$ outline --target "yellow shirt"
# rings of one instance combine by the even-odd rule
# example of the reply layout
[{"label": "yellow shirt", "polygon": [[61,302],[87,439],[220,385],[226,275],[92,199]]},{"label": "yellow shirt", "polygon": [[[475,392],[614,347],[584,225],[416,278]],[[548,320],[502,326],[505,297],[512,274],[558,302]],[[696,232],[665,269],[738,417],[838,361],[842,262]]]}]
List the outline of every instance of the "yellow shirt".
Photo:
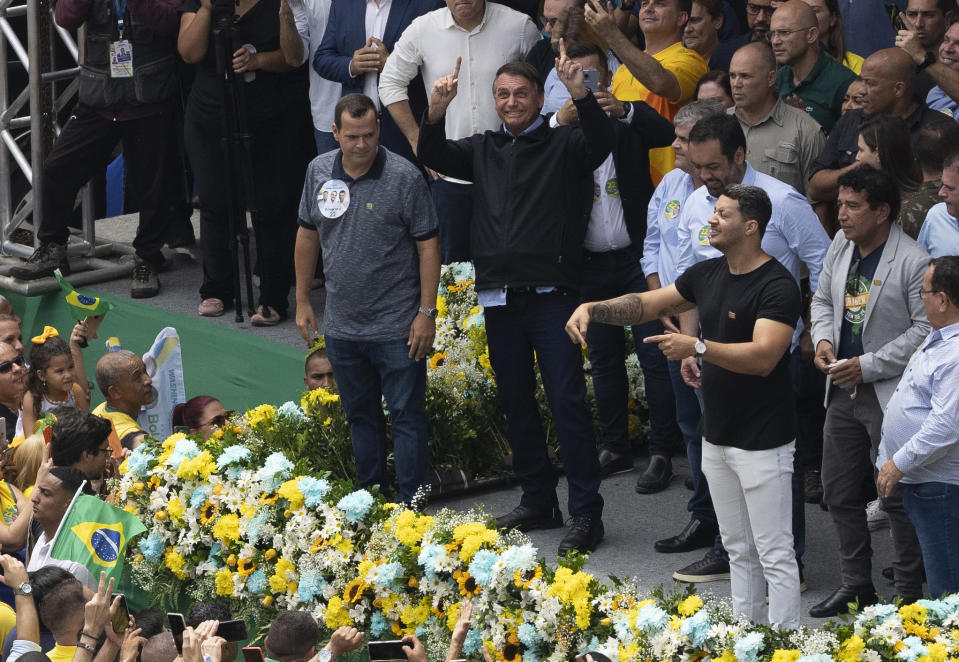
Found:
[{"label": "yellow shirt", "polygon": [[12,631],[16,624],[16,616],[15,612],[8,604],[0,602],[0,636],[2,636],[5,642],[7,635]]},{"label": "yellow shirt", "polygon": [[16,518],[18,513],[17,508],[16,498],[9,483],[5,481],[0,480],[0,514],[4,523],[9,524],[13,522]]},{"label": "yellow shirt", "polygon": [[72,662],[77,646],[63,646],[59,644],[56,644],[53,649],[45,653],[51,662]]},{"label": "yellow shirt", "polygon": [[[621,65],[614,74],[611,86],[611,93],[618,99],[624,101],[644,101],[662,116],[672,122],[679,108],[691,101],[697,82],[708,70],[708,65],[698,53],[683,46],[680,41],[651,56],[676,77],[680,88],[680,95],[678,99],[672,100],[651,92],[647,87],[637,80],[625,65]],[[662,177],[674,167],[674,153],[671,147],[650,150],[651,174],[654,186],[658,184]]]},{"label": "yellow shirt", "polygon": [[109,409],[105,401],[92,410],[92,414],[111,421],[116,436],[115,440],[111,434],[110,445],[114,450],[114,456],[119,457],[121,453],[120,443],[129,434],[142,431],[140,424],[126,413]]}]

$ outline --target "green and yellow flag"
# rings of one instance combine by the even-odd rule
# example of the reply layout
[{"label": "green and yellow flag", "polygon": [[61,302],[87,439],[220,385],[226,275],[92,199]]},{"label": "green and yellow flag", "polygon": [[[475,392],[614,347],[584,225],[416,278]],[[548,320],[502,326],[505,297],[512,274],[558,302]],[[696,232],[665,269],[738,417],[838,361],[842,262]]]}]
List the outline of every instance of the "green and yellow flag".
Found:
[{"label": "green and yellow flag", "polygon": [[75,497],[58,530],[50,554],[52,558],[77,562],[85,566],[96,579],[103,570],[108,578],[113,577],[120,583],[125,551],[130,540],[147,529],[134,515],[90,495],[80,494]]},{"label": "green and yellow flag", "polygon": [[114,308],[113,304],[102,300],[98,297],[92,297],[81,294],[74,289],[64,278],[58,268],[54,273],[62,291],[65,295],[65,300],[69,304],[72,315],[76,321],[82,321],[89,317],[102,315],[108,312]]}]

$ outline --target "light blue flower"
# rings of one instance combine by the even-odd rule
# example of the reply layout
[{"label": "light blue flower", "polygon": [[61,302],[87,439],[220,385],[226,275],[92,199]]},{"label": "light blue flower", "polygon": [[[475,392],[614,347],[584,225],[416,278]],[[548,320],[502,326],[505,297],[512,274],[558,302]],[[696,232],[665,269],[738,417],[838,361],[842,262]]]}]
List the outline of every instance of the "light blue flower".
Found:
[{"label": "light blue flower", "polygon": [[386,588],[392,588],[397,582],[404,571],[402,565],[396,562],[390,562],[372,568],[369,572],[369,582],[376,585]]},{"label": "light blue flower", "polygon": [[527,649],[522,655],[523,662],[540,662],[541,658],[535,651]]},{"label": "light blue flower", "polygon": [[508,576],[512,577],[517,570],[524,571],[532,570],[537,564],[537,550],[533,545],[528,544],[521,546],[511,546],[502,552],[500,559],[504,569]]},{"label": "light blue flower", "polygon": [[897,658],[910,662],[914,662],[919,658],[928,655],[928,648],[924,645],[919,637],[915,636],[909,636],[902,640],[904,647],[897,654]]},{"label": "light blue flower", "polygon": [[465,322],[464,327],[468,329],[474,327],[481,327],[485,324],[484,313],[481,311],[477,311],[477,312],[469,316]]},{"label": "light blue flower", "polygon": [[417,562],[424,570],[425,576],[429,579],[435,579],[438,569],[436,564],[438,559],[442,558],[445,554],[445,546],[434,543],[430,543],[422,546]]},{"label": "light blue flower", "polygon": [[202,508],[209,498],[210,490],[209,485],[200,485],[193,490],[190,499],[190,507],[193,509],[198,509]]},{"label": "light blue flower", "polygon": [[232,445],[223,449],[217,460],[217,465],[218,469],[222,470],[229,465],[241,462],[246,460],[251,456],[251,451],[246,447],[239,445]]},{"label": "light blue flower", "polygon": [[956,606],[946,601],[950,598],[955,596],[949,596],[943,600],[930,600],[920,599],[915,602],[925,608],[930,614],[932,618],[938,621],[943,621],[955,612]]},{"label": "light blue flower", "polygon": [[326,586],[326,582],[320,573],[314,570],[310,570],[301,573],[299,578],[297,596],[300,601],[306,603],[312,602],[315,598],[322,595],[323,588]]},{"label": "light blue flower", "polygon": [[372,505],[374,500],[371,494],[365,490],[358,490],[343,496],[337,504],[337,508],[344,512],[347,521],[354,523],[360,522],[367,513]]},{"label": "light blue flower", "polygon": [[312,477],[302,477],[298,483],[298,487],[304,498],[305,505],[310,508],[314,508],[320,505],[324,496],[328,493],[330,486],[327,480],[323,479],[316,479]]},{"label": "light blue flower", "polygon": [[638,611],[635,621],[636,628],[646,633],[654,633],[664,628],[669,621],[669,616],[664,610],[654,605],[646,605]]},{"label": "light blue flower", "polygon": [[474,277],[474,270],[472,262],[465,261],[463,262],[458,262],[451,265],[453,277],[456,281],[472,280]]},{"label": "light blue flower", "polygon": [[471,628],[467,634],[463,648],[463,652],[468,655],[472,655],[480,652],[483,641],[482,637],[481,628]]},{"label": "light blue flower", "polygon": [[383,616],[381,612],[377,611],[372,614],[369,629],[370,627],[370,633],[373,637],[377,638],[389,629],[390,627],[389,621]]},{"label": "light blue flower", "polygon": [[127,460],[127,467],[130,474],[137,477],[145,477],[149,471],[149,463],[156,460],[156,456],[152,454],[146,444],[142,444],[135,449]]},{"label": "light blue flower", "polygon": [[763,648],[764,638],[762,632],[749,632],[739,639],[734,645],[734,653],[739,662],[757,662],[759,651]]},{"label": "light blue flower", "polygon": [[258,568],[247,578],[246,587],[252,594],[257,595],[264,594],[268,586],[268,580],[263,570]]},{"label": "light blue flower", "polygon": [[468,568],[469,574],[482,586],[490,586],[492,582],[493,567],[499,557],[495,552],[485,549],[481,549],[476,552]]},{"label": "light blue flower", "polygon": [[276,416],[286,418],[295,423],[302,423],[306,421],[306,418],[299,404],[292,401],[287,401],[278,407],[276,411]]},{"label": "light blue flower", "polygon": [[[856,617],[857,624],[864,625],[874,619],[877,623],[881,623],[891,616],[897,614],[897,609],[894,605],[888,604],[879,604],[869,607],[867,611],[858,613]],[[871,619],[868,614],[870,612],[874,614]]]},{"label": "light blue flower", "polygon": [[692,645],[699,646],[703,644],[708,636],[708,632],[711,626],[708,617],[707,610],[701,609],[694,614],[683,621],[680,629],[681,633],[689,638]]},{"label": "light blue flower", "polygon": [[139,546],[140,553],[148,560],[152,562],[158,561],[165,552],[166,546],[162,538],[152,533],[144,539],[140,541]]},{"label": "light blue flower", "polygon": [[257,473],[257,479],[264,483],[264,488],[268,491],[274,491],[278,489],[283,482],[290,477],[293,464],[280,452],[275,452],[266,458],[264,465]]},{"label": "light blue flower", "polygon": [[[542,636],[538,629],[528,622],[524,622],[519,627],[517,633],[519,640],[527,649],[532,648],[542,641]],[[524,655],[524,660],[526,659]]]},{"label": "light blue flower", "polygon": [[201,452],[194,440],[188,438],[184,438],[177,441],[172,454],[167,460],[166,464],[171,467],[176,468],[185,460],[189,460],[198,456]]},{"label": "light blue flower", "polygon": [[261,540],[266,535],[264,528],[269,522],[271,511],[263,509],[257,512],[248,524],[246,537],[249,541],[255,544]]},{"label": "light blue flower", "polygon": [[798,658],[797,662],[834,662],[833,658],[827,654],[820,653],[816,654],[808,655]]},{"label": "light blue flower", "polygon": [[627,619],[616,620],[613,626],[614,631],[618,640],[622,642],[628,642],[635,638],[634,630],[632,628]]}]

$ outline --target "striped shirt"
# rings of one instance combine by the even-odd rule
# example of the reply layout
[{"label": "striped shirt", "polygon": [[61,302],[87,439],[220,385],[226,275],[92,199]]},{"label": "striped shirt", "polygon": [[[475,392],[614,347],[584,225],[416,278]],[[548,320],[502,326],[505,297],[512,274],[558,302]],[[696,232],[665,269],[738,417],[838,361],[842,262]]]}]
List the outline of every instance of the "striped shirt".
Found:
[{"label": "striped shirt", "polygon": [[899,470],[905,474],[901,482],[911,484],[933,482],[959,484],[959,382],[959,322],[939,329],[933,330],[911,358],[895,391],[888,403],[884,417],[877,466],[882,467],[891,457]]}]

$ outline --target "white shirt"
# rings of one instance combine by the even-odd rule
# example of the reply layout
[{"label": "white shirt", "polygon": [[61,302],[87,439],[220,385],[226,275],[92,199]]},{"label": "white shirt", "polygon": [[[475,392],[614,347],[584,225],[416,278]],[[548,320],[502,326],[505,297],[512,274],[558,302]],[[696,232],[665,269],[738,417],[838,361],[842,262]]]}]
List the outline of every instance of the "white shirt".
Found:
[{"label": "white shirt", "polygon": [[677,266],[680,250],[678,236],[678,229],[680,214],[694,188],[693,177],[681,169],[675,168],[665,175],[655,190],[648,206],[647,228],[641,265],[645,274],[658,274],[661,285],[665,287],[674,282],[678,276]]},{"label": "white shirt", "polygon": [[[372,37],[382,40],[389,15],[392,0],[379,0],[379,4],[374,0],[367,0],[365,19],[365,26],[367,41]],[[365,73],[363,86],[364,94],[373,100],[379,110],[380,102],[378,91],[378,84],[379,74],[375,72]]]},{"label": "white shirt", "polygon": [[448,8],[441,8],[414,19],[395,45],[380,76],[379,97],[383,106],[408,100],[407,87],[421,69],[427,98],[436,79],[453,73],[457,56],[462,57],[457,95],[447,109],[445,125],[447,139],[460,139],[489,130],[496,130],[500,124],[495,108],[492,90],[496,70],[504,63],[524,59],[528,51],[540,38],[539,31],[526,15],[496,3],[487,2],[483,19],[477,27],[468,32],[456,24]]},{"label": "white shirt", "polygon": [[341,84],[320,77],[311,64],[321,43],[327,24],[332,0],[302,0],[302,2],[291,2],[290,6],[293,13],[297,30],[303,44],[303,57],[300,64],[309,61],[309,95],[314,126],[317,130],[330,133],[334,119],[334,107],[342,95]]},{"label": "white shirt", "polygon": [[620,186],[612,154],[593,172],[594,192],[590,218],[584,240],[584,248],[588,251],[599,253],[622,249],[630,245],[632,241],[627,231],[620,193]]},{"label": "white shirt", "polygon": [[99,583],[85,566],[77,562],[51,558],[50,553],[53,546],[53,541],[48,542],[45,532],[40,535],[32,552],[26,568],[28,572],[33,572],[43,567],[52,566],[60,567],[68,571],[85,586],[95,593],[99,587]]}]

